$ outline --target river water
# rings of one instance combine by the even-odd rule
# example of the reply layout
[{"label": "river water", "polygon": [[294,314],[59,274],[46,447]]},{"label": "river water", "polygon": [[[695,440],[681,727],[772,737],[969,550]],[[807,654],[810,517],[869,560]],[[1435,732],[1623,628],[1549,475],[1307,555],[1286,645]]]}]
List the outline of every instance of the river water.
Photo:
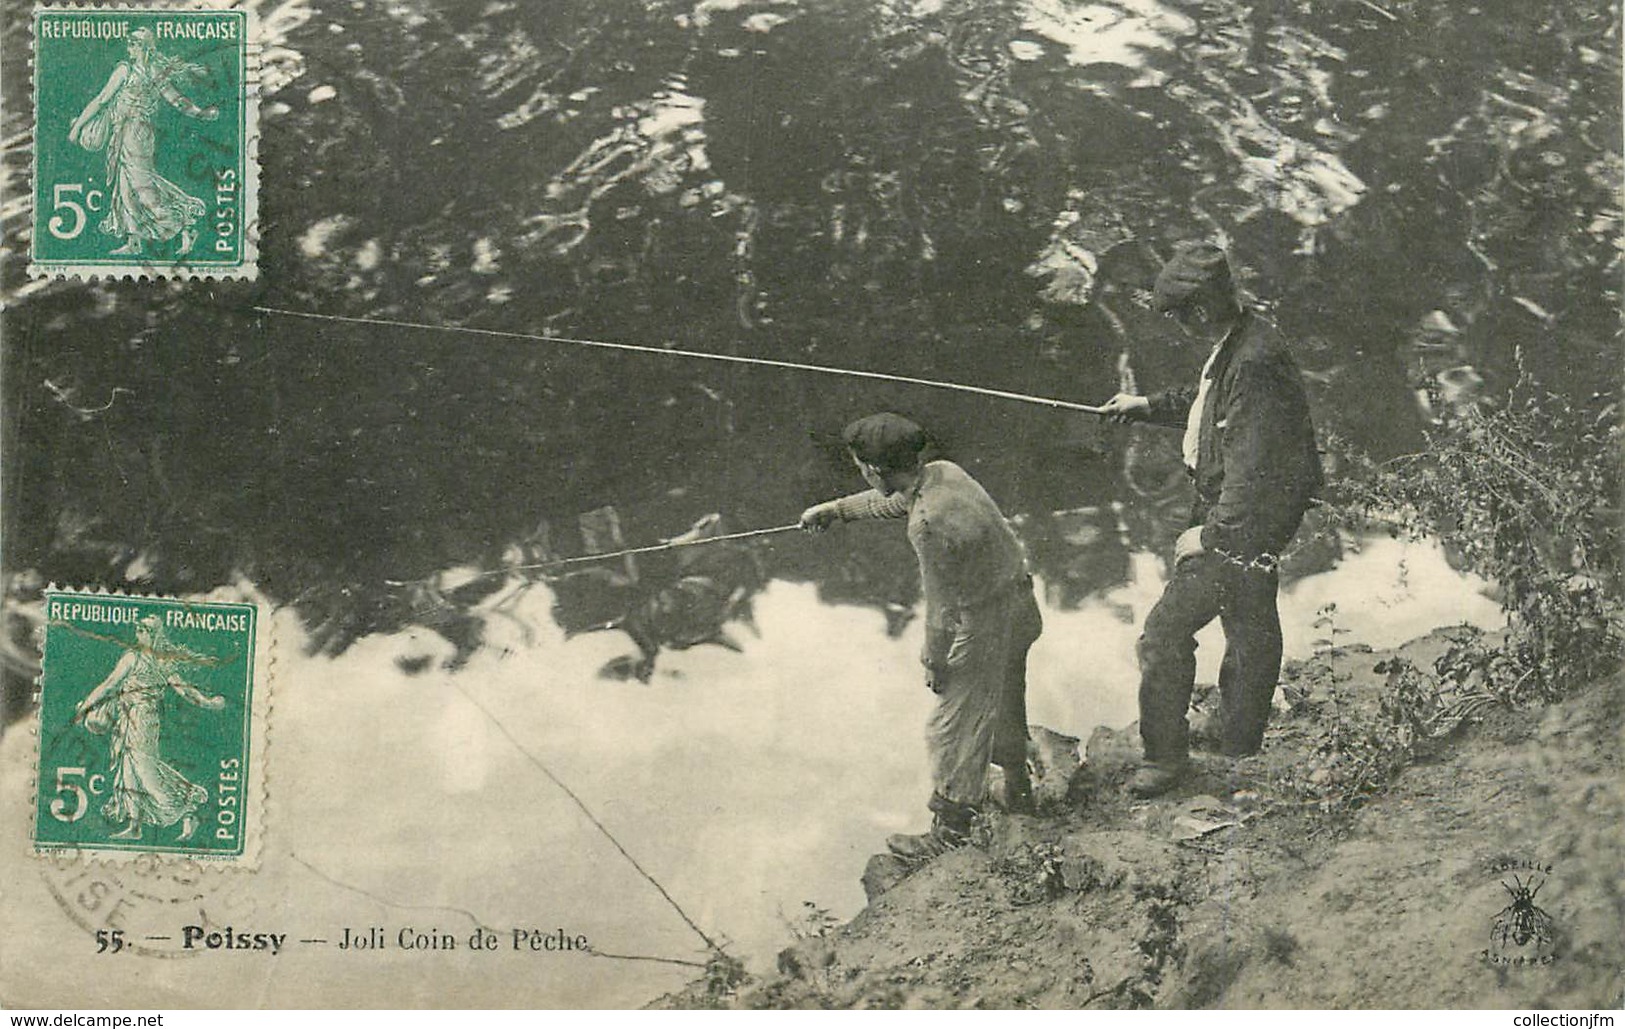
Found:
[{"label": "river water", "polygon": [[[386,948],[338,955],[326,948],[294,947],[274,961],[159,960],[144,975],[150,1003],[176,1007],[210,995],[257,1006],[637,1006],[696,977],[695,967],[577,955],[530,957],[507,949],[513,927],[582,934],[602,953],[704,962],[702,941],[619,852],[623,846],[700,928],[761,974],[793,936],[854,915],[865,902],[858,875],[889,833],[922,830],[930,788],[922,730],[932,702],[918,669],[919,622],[891,635],[883,612],[822,601],[814,585],[775,581],[755,598],[756,633],[742,635],[740,652],[709,646],[663,655],[649,685],[603,680],[599,670],[631,649],[620,633],[590,633],[567,639],[555,624],[545,586],[505,608],[477,610],[485,643],[463,664],[450,641],[418,626],[364,637],[339,656],[304,653],[305,629],[288,608],[274,615],[275,662],[264,851],[257,871],[200,902],[214,923],[335,939],[382,930]],[[1301,659],[1336,640],[1386,648],[1439,624],[1499,625],[1501,615],[1479,581],[1452,570],[1436,546],[1373,538],[1331,571],[1302,578],[1282,592],[1286,656]],[[1045,631],[1030,655],[1029,702],[1033,722],[1085,739],[1096,726],[1124,727],[1135,718],[1134,637],[1163,580],[1157,557],[1138,553],[1126,583],[1072,606],[1043,587]],[[49,982],[63,921],[31,869],[16,878],[11,921],[42,943],[14,955],[13,974]],[[9,784],[30,781],[33,734],[13,732],[0,741],[0,765]],[[191,906],[153,912],[138,903],[119,920],[129,931],[164,930]],[[432,954],[398,946],[401,932],[457,938],[458,951]],[[1213,682],[1223,641],[1215,626],[1201,636],[1199,680]],[[464,941],[477,925],[496,929],[503,945],[493,956],[469,951]],[[75,987],[87,1004],[131,997],[95,977]],[[25,850],[26,821],[7,820],[6,855]],[[259,592],[239,582],[206,599],[251,598]],[[565,789],[615,838],[608,841]]]},{"label": "river water", "polygon": [[[550,624],[545,599],[535,596],[492,625],[488,646],[460,670],[409,677],[396,670],[401,659],[455,655],[443,639],[415,630],[366,639],[339,658],[295,659],[284,680],[319,688],[286,691],[278,702],[277,768],[289,770],[279,817],[291,849],[327,876],[418,905],[461,907],[496,925],[514,905],[514,883],[525,882],[523,910],[551,924],[582,927],[603,950],[704,960],[699,941],[519,747],[564,781],[706,931],[722,938],[759,973],[808,922],[808,905],[844,921],[865,903],[858,875],[888,834],[923,830],[930,787],[922,731],[932,703],[917,664],[919,625],[891,639],[881,613],[821,602],[809,585],[774,582],[757,600],[758,637],[746,637],[742,654],[708,646],[664,657],[649,687],[595,680],[595,669],[629,648],[623,637],[599,633],[566,640]],[[1500,625],[1499,607],[1478,593],[1484,584],[1453,572],[1435,547],[1379,539],[1332,572],[1302,579],[1282,594],[1287,657],[1307,657],[1330,637],[1386,648],[1440,624]],[[1128,583],[1072,609],[1045,603],[1046,630],[1030,655],[1029,701],[1031,721],[1085,739],[1096,726],[1124,727],[1136,718],[1133,637],[1161,589],[1160,563],[1142,554]],[[639,1003],[693,975],[606,961],[571,965],[568,978],[530,984],[522,995],[489,985],[502,1003]],[[312,899],[393,924],[425,913],[323,893],[326,883],[296,874],[296,887],[318,891]],[[1199,678],[1214,682],[1223,641],[1215,626],[1202,635]],[[410,841],[425,823],[466,853],[453,860]],[[416,987],[427,1001],[449,987],[426,969]],[[333,767],[354,770],[339,791],[327,785]],[[1334,632],[1323,620],[1327,604],[1338,604]],[[381,734],[354,731],[368,723],[388,726]],[[375,798],[359,812],[356,797]]]},{"label": "river water", "polygon": [[[1617,370],[1621,147],[1617,10],[1605,5],[1015,0],[561,0],[555,3],[263,1],[262,273],[257,283],[28,283],[26,203],[0,206],[5,242],[6,564],[10,599],[25,606],[47,580],[194,595],[243,583],[275,605],[288,658],[277,701],[284,855],[267,889],[320,895],[356,918],[467,917],[386,904],[442,904],[500,923],[520,882],[613,948],[694,957],[694,938],[515,747],[518,740],[574,788],[703,925],[759,959],[781,944],[803,901],[849,915],[864,858],[886,833],[919,827],[924,793],[914,567],[902,535],[874,526],[732,550],[698,570],[659,557],[558,583],[510,571],[520,564],[671,537],[715,511],[730,530],[785,524],[809,502],[859,487],[834,441],[846,420],[882,408],[911,414],[1015,516],[1043,587],[1047,631],[1033,658],[1033,720],[1075,735],[1133,719],[1133,628],[1154,598],[1186,498],[1173,435],[943,391],[263,314],[255,306],[609,340],[874,369],[1097,403],[1128,383],[1147,391],[1192,378],[1201,361],[1142,306],[1157,259],[1180,237],[1212,235],[1231,245],[1242,281],[1295,344],[1334,473],[1347,446],[1381,457],[1420,445],[1426,426],[1527,376],[1574,397],[1612,388]],[[1432,550],[1308,533],[1288,569],[1288,648],[1306,654],[1326,621],[1378,646],[1447,621],[1495,622],[1494,610]],[[682,970],[590,960],[568,975],[470,1002],[632,1003],[670,985]],[[29,163],[25,20],[5,21],[5,173],[13,194]],[[7,665],[8,719],[27,716],[28,677]],[[584,630],[628,618],[653,645],[640,654],[625,633]],[[363,988],[342,976],[312,1003]],[[738,650],[700,643],[722,628]]]}]

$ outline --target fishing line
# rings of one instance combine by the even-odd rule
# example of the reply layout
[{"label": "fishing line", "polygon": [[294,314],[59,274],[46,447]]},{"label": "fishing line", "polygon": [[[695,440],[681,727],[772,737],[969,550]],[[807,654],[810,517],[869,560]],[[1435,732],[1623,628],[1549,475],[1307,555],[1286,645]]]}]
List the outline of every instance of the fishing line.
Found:
[{"label": "fishing line", "polygon": [[[251,309],[271,315],[337,323],[423,331],[470,334],[515,341],[559,344],[669,357],[676,357],[865,379],[955,391],[1097,415],[1105,413],[1101,407],[1016,392],[947,381],[798,362],[560,336],[366,317],[346,316],[260,306]],[[521,754],[549,779],[579,810],[714,953],[723,954],[724,949],[697,924],[661,884],[630,853],[566,783],[513,735],[494,713],[459,684],[452,683]],[[786,525],[693,540],[670,540],[659,544],[503,568],[484,573],[480,577],[526,570],[539,570],[634,555],[781,534],[801,529],[799,522]],[[688,964],[668,959],[646,959]]]},{"label": "fishing line", "polygon": [[472,334],[517,341],[561,344],[662,356],[695,359],[867,379],[956,391],[1035,404],[1052,408],[1101,415],[1106,413],[1102,407],[986,387],[865,370],[691,350],[463,326],[443,325],[378,318],[346,316],[259,306],[251,310],[273,315],[339,323],[412,330]]},{"label": "fishing line", "polygon": [[466,697],[496,728],[511,744],[569,798],[588,820],[615,848],[621,855],[660,895],[672,908],[689,928],[695,932],[714,954],[726,954],[724,948],[703,931],[662,885],[637,861],[615,836],[595,815],[578,795],[544,762],[527,748],[485,704],[453,679],[450,684]]},{"label": "fishing line", "polygon": [[657,544],[554,560],[540,563],[509,566],[489,572],[484,575],[504,574],[515,571],[549,568],[611,559],[627,556],[781,534],[798,530],[802,528],[799,522],[781,526],[744,531],[725,535],[688,540],[670,540]]},{"label": "fishing line", "polygon": [[[614,559],[622,557],[775,535],[800,530],[800,522],[781,526],[751,530],[717,536],[686,540],[675,539],[656,544],[527,564],[509,565],[481,572],[466,579],[460,580],[460,585],[481,579],[522,571],[551,569],[566,566]],[[385,579],[384,584],[392,586],[420,585],[429,583],[432,579],[410,580]]]},{"label": "fishing line", "polygon": [[334,886],[366,897],[386,907],[404,910],[413,910],[455,912],[469,919],[476,928],[489,924],[468,909],[447,905],[433,905],[407,904],[391,900],[379,894],[355,885],[338,880],[313,865],[295,852],[288,850],[288,856],[294,861],[319,878]]}]

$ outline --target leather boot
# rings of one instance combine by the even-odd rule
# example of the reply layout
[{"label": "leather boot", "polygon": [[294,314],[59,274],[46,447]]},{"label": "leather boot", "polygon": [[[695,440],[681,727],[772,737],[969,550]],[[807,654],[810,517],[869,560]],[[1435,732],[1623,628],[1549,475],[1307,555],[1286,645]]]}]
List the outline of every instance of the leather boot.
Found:
[{"label": "leather boot", "polygon": [[1002,804],[1006,812],[1011,814],[1036,815],[1036,806],[1032,791],[1032,784],[1025,763],[1015,768],[1006,768],[1003,789]]},{"label": "leather boot", "polygon": [[916,867],[950,850],[963,846],[969,842],[970,829],[977,812],[973,806],[953,801],[939,794],[933,794],[928,806],[933,811],[933,825],[925,834],[897,834],[887,838],[887,845],[890,852],[911,867]]},{"label": "leather boot", "polygon": [[936,821],[928,832],[921,834],[896,834],[887,838],[887,847],[891,854],[910,867],[917,867],[940,855],[968,844],[968,834],[944,826],[940,821]]},{"label": "leather boot", "polygon": [[934,817],[934,825],[968,837],[978,812],[975,805],[952,800],[939,793],[934,793],[927,804]]},{"label": "leather boot", "polygon": [[1155,797],[1167,792],[1181,782],[1187,775],[1190,769],[1188,759],[1176,762],[1148,762],[1142,765],[1130,780],[1128,788],[1134,796],[1142,798]]}]

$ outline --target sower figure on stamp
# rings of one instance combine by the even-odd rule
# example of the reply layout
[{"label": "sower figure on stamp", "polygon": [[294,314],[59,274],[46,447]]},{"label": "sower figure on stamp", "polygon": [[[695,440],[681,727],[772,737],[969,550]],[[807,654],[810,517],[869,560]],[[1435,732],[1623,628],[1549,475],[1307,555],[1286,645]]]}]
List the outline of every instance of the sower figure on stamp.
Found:
[{"label": "sower figure on stamp", "polygon": [[1033,802],[1026,762],[1027,730],[1025,700],[1027,652],[1041,632],[1041,621],[1022,547],[994,501],[962,468],[946,460],[923,461],[926,435],[918,425],[896,414],[882,413],[858,420],[846,428],[843,440],[870,490],[810,507],[801,517],[803,527],[817,532],[839,522],[873,519],[908,519],[907,534],[918,558],[926,607],[926,638],[922,654],[928,687],[940,698],[926,730],[932,768],[932,830],[920,836],[893,836],[887,844],[902,860],[916,863],[964,843],[986,794],[989,763],[999,764],[1005,772],[1004,806],[1010,811],[1032,812]]},{"label": "sower figure on stamp", "polygon": [[1260,749],[1281,667],[1281,633],[1277,606],[1277,560],[1321,485],[1322,475],[1307,399],[1298,368],[1278,334],[1238,300],[1225,251],[1209,243],[1183,243],[1156,279],[1152,305],[1179,323],[1186,335],[1212,347],[1198,385],[1144,397],[1120,392],[1103,407],[1108,415],[1183,430],[1183,458],[1197,491],[1189,527],[1177,538],[1173,576],[1146,621],[1138,646],[1141,675],[1139,706],[1145,762],[1129,786],[1139,796],[1155,796],[1173,787],[1188,770],[1188,712],[1195,674],[1195,633],[1218,616],[1227,642],[1220,675],[1222,753],[1236,758]]},{"label": "sower figure on stamp", "polygon": [[179,677],[178,665],[202,662],[209,659],[171,642],[159,617],[150,614],[137,625],[135,646],[124,653],[103,681],[78,704],[74,718],[93,733],[109,735],[110,796],[101,810],[107,819],[126,823],[123,829],[113,834],[114,839],[140,839],[146,823],[162,828],[181,823],[178,840],[190,839],[198,827],[196,809],[208,800],[207,790],[186,778],[161,758],[162,701],[169,690],[203,710],[218,711],[225,707],[224,697],[206,695]]},{"label": "sower figure on stamp", "polygon": [[128,60],[117,65],[102,90],[85,107],[69,128],[68,139],[92,151],[105,149],[108,209],[98,228],[101,232],[126,239],[112,254],[141,254],[145,241],[162,242],[180,236],[179,253],[188,254],[196,243],[195,223],[205,215],[206,205],[157,172],[156,165],[158,145],[155,118],[161,100],[192,118],[211,122],[220,116],[217,107],[201,107],[178,91],[174,79],[205,74],[203,66],[159,53],[151,30],[140,26],[129,33]]}]

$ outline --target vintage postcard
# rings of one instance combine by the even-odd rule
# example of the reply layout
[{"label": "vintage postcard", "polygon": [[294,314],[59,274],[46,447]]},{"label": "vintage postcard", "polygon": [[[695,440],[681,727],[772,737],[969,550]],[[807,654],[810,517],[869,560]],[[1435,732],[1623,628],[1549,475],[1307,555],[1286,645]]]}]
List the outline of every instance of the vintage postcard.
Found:
[{"label": "vintage postcard", "polygon": [[1625,127],[1619,5],[1398,0],[189,0],[5,5],[0,30],[0,1007],[47,1009],[1162,1009],[1596,1009],[1625,1004],[1620,669],[1625,630],[1620,341]]}]

